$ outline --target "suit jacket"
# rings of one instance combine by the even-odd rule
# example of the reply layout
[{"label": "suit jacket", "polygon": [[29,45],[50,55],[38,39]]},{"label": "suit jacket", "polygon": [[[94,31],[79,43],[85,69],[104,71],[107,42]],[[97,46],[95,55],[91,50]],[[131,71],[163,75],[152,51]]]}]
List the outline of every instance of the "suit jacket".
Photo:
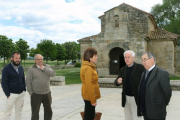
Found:
[{"label": "suit jacket", "polygon": [[[145,94],[145,99],[146,113],[148,118],[151,119],[158,119],[162,118],[166,116],[166,107],[168,104],[170,100],[172,91],[171,89],[169,76],[168,72],[156,66],[155,66],[151,73],[147,82]],[[145,73],[144,71],[141,77],[141,82]],[[140,106],[138,106],[138,110],[140,110]],[[139,85],[139,89],[140,91],[140,87]]]},{"label": "suit jacket", "polygon": [[[144,71],[145,70],[143,66],[144,65],[138,64],[134,62],[133,68],[131,76],[131,85],[134,95],[135,101],[137,106],[139,105],[138,90],[139,85],[140,83],[141,75]],[[117,86],[121,85],[117,83],[118,78],[122,78],[123,79],[122,86],[123,84],[122,95],[122,107],[124,107],[126,102],[126,84],[127,70],[127,66],[125,66],[121,68],[118,76],[116,80],[115,79],[115,83]],[[140,116],[141,116],[140,112],[138,112],[137,115]]]}]

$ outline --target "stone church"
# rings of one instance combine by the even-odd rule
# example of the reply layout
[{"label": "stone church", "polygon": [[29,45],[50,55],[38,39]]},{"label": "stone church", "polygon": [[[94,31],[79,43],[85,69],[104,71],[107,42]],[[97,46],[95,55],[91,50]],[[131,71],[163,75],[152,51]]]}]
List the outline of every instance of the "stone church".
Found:
[{"label": "stone church", "polygon": [[153,15],[134,7],[124,3],[107,11],[102,15],[98,17],[101,21],[101,31],[99,34],[80,39],[78,41],[81,45],[81,58],[83,58],[83,53],[88,47],[92,47],[96,49],[98,53],[98,60],[96,64],[97,66],[98,73],[100,77],[114,77],[118,75],[119,69],[125,65],[123,54],[125,50],[132,50],[136,53],[135,62],[142,64],[141,61],[141,57],[144,52],[149,51],[153,52],[156,56],[156,64],[160,67],[166,70],[171,74],[175,74],[178,71],[180,71],[180,47],[177,46],[177,41],[180,36],[164,30],[159,28],[158,27]]}]

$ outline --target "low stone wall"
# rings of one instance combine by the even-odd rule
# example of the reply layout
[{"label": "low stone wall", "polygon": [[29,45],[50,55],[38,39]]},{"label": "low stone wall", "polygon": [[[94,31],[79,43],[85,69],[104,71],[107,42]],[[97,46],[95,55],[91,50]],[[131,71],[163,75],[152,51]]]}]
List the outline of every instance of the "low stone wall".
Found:
[{"label": "low stone wall", "polygon": [[172,80],[170,81],[171,87],[174,91],[175,90],[180,91],[180,80]]},{"label": "low stone wall", "polygon": [[99,78],[98,82],[100,87],[107,88],[115,88],[122,87],[122,85],[118,86],[115,85],[114,82],[116,78]]},{"label": "low stone wall", "polygon": [[[122,85],[118,86],[115,85],[114,82],[116,78],[99,78],[99,81],[98,82],[100,87],[111,88],[115,88],[122,87]],[[172,90],[175,90],[180,91],[180,80],[171,80],[170,82]]]},{"label": "low stone wall", "polygon": [[[55,86],[61,86],[65,85],[65,76],[56,76],[54,77],[50,77],[50,85]],[[0,83],[1,81],[1,74],[0,76]],[[26,77],[25,78],[26,80]]]},{"label": "low stone wall", "polygon": [[65,77],[63,76],[54,76],[56,77],[51,77],[50,80],[50,85],[55,86],[61,86],[65,85]]}]

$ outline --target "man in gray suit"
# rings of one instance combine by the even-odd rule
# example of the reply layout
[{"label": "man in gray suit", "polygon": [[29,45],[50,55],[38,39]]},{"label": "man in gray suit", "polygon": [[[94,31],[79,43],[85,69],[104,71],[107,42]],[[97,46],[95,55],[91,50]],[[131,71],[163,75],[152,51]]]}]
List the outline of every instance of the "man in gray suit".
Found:
[{"label": "man in gray suit", "polygon": [[166,107],[168,104],[170,100],[172,91],[171,89],[169,76],[168,72],[162,69],[155,65],[155,56],[154,54],[150,52],[146,52],[146,53],[142,55],[142,61],[143,65],[146,70],[142,75],[141,77],[141,81],[139,87],[139,99],[140,105],[138,106],[138,110],[143,114],[144,120],[165,120],[166,118]]}]

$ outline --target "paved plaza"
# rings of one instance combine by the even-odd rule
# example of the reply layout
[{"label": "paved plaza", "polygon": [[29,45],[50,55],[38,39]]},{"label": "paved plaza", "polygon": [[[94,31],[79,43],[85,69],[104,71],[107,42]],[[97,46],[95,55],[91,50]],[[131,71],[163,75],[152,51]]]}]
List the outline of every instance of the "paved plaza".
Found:
[{"label": "paved plaza", "polygon": [[[82,100],[81,93],[81,84],[75,84],[75,85],[55,86],[51,86],[52,99],[53,119],[54,120],[82,120],[80,114],[81,110],[82,112],[84,108],[84,101]],[[96,110],[98,112],[102,112],[102,116],[101,120],[124,120],[124,112],[122,107],[121,106],[121,93],[122,89],[120,88],[100,88],[101,95],[101,99],[98,100]],[[180,112],[180,91],[173,91],[171,101],[168,107],[168,112],[167,119],[165,120],[179,120]],[[24,105],[22,117],[22,120],[30,120],[31,118],[31,114],[30,97],[28,93],[26,92]],[[0,88],[0,120],[3,120],[3,113],[5,106],[5,100],[6,98],[2,90],[2,88]],[[43,115],[43,106],[41,106],[40,113],[40,120],[44,120]],[[15,120],[15,112],[13,107],[13,111],[11,116],[11,120]]]}]

